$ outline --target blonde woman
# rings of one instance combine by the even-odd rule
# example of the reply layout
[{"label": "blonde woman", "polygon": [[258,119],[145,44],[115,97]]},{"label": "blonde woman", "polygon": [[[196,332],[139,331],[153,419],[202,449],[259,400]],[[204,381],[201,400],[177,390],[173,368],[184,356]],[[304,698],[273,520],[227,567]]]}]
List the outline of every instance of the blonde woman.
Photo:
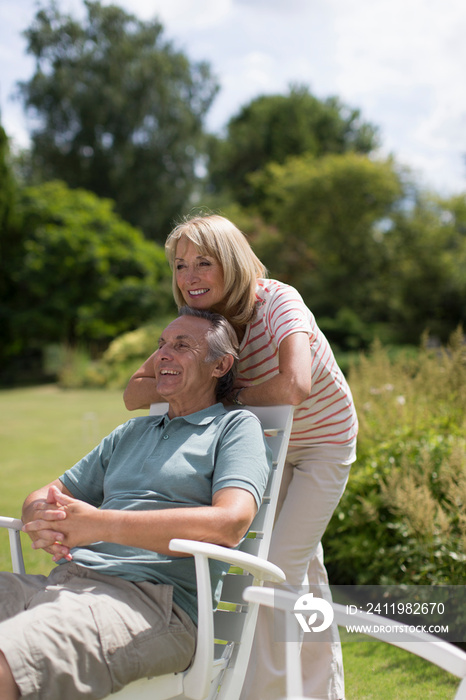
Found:
[{"label": "blonde woman", "polygon": [[[288,586],[297,592],[306,591],[308,584],[326,586],[328,582],[320,540],[345,488],[351,463],[356,459],[357,417],[350,389],[335,359],[329,344],[300,295],[293,287],[268,278],[264,266],[254,253],[245,237],[231,221],[216,214],[192,218],[176,227],[167,238],[165,249],[173,274],[173,294],[179,307],[187,304],[194,308],[213,310],[225,316],[236,330],[241,345],[238,377],[230,399],[233,403],[255,405],[291,404],[295,406],[294,421],[269,558],[286,572]],[[284,644],[274,642],[272,613],[264,607],[261,611],[253,652],[243,693],[243,700],[276,700],[285,696],[285,671]],[[306,642],[302,647],[303,682],[305,695],[326,700],[339,700],[344,697],[343,666],[337,628],[333,627],[327,642]],[[148,406],[159,399],[155,387],[153,360],[151,356],[131,378],[124,396],[126,407],[131,410]]]}]

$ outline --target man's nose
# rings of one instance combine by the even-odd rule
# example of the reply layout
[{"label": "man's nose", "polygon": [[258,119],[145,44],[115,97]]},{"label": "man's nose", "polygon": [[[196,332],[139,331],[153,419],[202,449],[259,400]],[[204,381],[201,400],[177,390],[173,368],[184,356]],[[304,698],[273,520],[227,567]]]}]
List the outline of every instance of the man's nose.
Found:
[{"label": "man's nose", "polygon": [[158,351],[158,357],[159,361],[170,360],[173,358],[173,348],[167,343],[165,343],[162,348],[161,347]]}]

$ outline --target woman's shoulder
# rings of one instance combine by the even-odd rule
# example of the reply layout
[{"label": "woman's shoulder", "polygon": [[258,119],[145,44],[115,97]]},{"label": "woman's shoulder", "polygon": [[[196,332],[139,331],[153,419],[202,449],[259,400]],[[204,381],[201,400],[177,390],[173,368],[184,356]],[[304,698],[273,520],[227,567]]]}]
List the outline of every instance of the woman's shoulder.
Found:
[{"label": "woman's shoulder", "polygon": [[274,279],[270,279],[258,279],[257,281],[256,296],[259,301],[269,301],[278,297],[286,297],[298,300],[304,303],[300,293],[292,286],[283,282]]}]

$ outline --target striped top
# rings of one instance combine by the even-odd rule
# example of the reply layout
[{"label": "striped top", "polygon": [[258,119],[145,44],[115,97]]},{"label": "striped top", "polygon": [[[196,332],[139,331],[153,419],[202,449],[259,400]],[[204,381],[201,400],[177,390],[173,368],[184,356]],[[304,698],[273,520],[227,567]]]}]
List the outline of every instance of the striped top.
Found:
[{"label": "striped top", "polygon": [[305,332],[309,336],[311,352],[311,367],[306,370],[311,372],[311,395],[295,409],[290,445],[294,446],[325,444],[346,445],[357,435],[358,421],[350,389],[343,374],[337,364],[327,339],[317,326],[314,316],[306,306],[301,296],[293,287],[272,279],[259,279],[256,292],[257,308],[255,319],[246,327],[246,332],[240,347],[239,378],[258,384],[278,374],[279,345],[283,339],[295,332]]}]

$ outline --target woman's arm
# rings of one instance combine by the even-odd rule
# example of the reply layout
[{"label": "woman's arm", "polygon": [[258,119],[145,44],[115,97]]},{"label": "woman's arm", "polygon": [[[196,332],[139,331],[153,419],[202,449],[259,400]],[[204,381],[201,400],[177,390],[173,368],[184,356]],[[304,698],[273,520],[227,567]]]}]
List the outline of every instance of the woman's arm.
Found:
[{"label": "woman's arm", "polygon": [[[239,380],[236,385],[236,390],[244,386],[240,396],[242,403],[248,405],[278,405],[283,404],[298,405],[309,396],[311,389],[311,355],[308,335],[303,332],[296,332],[286,337],[281,343],[279,349],[279,373],[270,379],[258,385],[252,385],[248,382]],[[165,400],[157,394],[152,354],[132,376],[124,393],[124,400],[127,410],[150,408],[150,404]]]},{"label": "woman's arm", "polygon": [[157,393],[154,367],[153,362],[154,352],[132,376],[124,392],[123,398],[126,408],[130,410],[144,409],[149,408],[151,403],[157,403],[165,400]]},{"label": "woman's arm", "polygon": [[246,381],[238,380],[234,395],[240,387],[244,387],[241,391],[239,398],[243,404],[254,406],[288,404],[296,406],[301,403],[309,396],[311,389],[311,355],[309,339],[307,333],[300,331],[287,336],[281,343],[279,347],[279,373],[268,380],[256,385],[252,385]]}]

